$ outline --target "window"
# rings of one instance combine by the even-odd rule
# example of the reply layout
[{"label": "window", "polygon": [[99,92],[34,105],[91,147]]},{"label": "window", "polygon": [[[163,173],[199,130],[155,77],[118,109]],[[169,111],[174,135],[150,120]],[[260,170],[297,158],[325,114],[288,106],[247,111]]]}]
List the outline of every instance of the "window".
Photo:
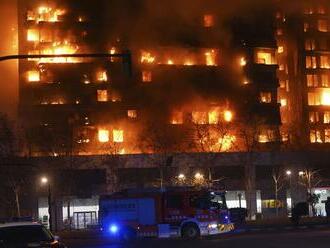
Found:
[{"label": "window", "polygon": [[53,40],[52,33],[51,29],[43,29],[41,30],[40,31],[40,42],[52,42]]},{"label": "window", "polygon": [[107,102],[108,100],[108,91],[106,90],[97,90],[97,101],[100,102]]},{"label": "window", "polygon": [[319,42],[319,49],[322,50],[328,50],[328,40],[326,39],[320,39]]},{"label": "window", "polygon": [[328,55],[321,55],[320,58],[320,68],[327,69],[329,69],[330,67],[330,60]]},{"label": "window", "polygon": [[284,51],[284,46],[279,46],[278,49],[278,53],[283,53]]},{"label": "window", "polygon": [[276,30],[276,34],[279,36],[283,35],[283,29],[280,29],[280,28]]},{"label": "window", "polygon": [[287,106],[287,99],[285,98],[281,98],[280,101],[281,107],[283,107]]},{"label": "window", "polygon": [[318,5],[318,14],[326,14],[326,10],[325,7],[320,5],[319,7]]},{"label": "window", "polygon": [[325,133],[324,142],[326,143],[330,143],[330,129],[325,129]]},{"label": "window", "polygon": [[318,31],[323,32],[328,32],[328,27],[329,29],[328,25],[328,21],[326,20],[318,20]]},{"label": "window", "polygon": [[34,41],[39,41],[39,31],[34,29],[30,29],[28,30],[27,31],[27,41],[31,41],[36,42]]},{"label": "window", "polygon": [[104,143],[109,142],[109,130],[103,129],[99,129],[98,132],[98,138],[99,142]]},{"label": "window", "polygon": [[171,124],[175,125],[179,125],[183,124],[183,112],[179,111],[174,111],[172,114]]},{"label": "window", "polygon": [[305,50],[309,51],[314,50],[315,50],[315,40],[313,39],[307,39],[305,42]]},{"label": "window", "polygon": [[181,209],[183,205],[183,197],[180,195],[168,195],[166,198],[166,208],[173,209]]},{"label": "window", "polygon": [[314,13],[313,7],[311,6],[306,6],[304,9],[304,14],[305,14],[309,15]]},{"label": "window", "polygon": [[98,71],[96,77],[97,81],[102,82],[106,82],[108,79],[107,72],[105,71]]},{"label": "window", "polygon": [[319,121],[319,113],[317,112],[309,112],[309,122],[312,123],[318,123]]},{"label": "window", "polygon": [[321,97],[319,93],[315,92],[308,92],[308,104],[309,106],[313,106],[320,105],[321,103]]},{"label": "window", "polygon": [[264,130],[262,130],[258,135],[257,139],[259,143],[266,143],[274,141],[276,136],[274,130],[266,129]]},{"label": "window", "polygon": [[270,92],[261,92],[260,95],[260,102],[265,103],[271,103],[272,99],[272,96]]},{"label": "window", "polygon": [[316,69],[317,67],[316,61],[316,57],[314,56],[306,56],[306,68],[309,69]]},{"label": "window", "polygon": [[329,87],[329,75],[327,74],[322,74],[321,77],[322,87]]},{"label": "window", "polygon": [[113,132],[113,142],[117,143],[121,143],[124,142],[124,131],[122,130],[114,129]]},{"label": "window", "polygon": [[321,135],[321,132],[318,130],[311,129],[310,132],[310,142],[313,143],[323,143]]},{"label": "window", "polygon": [[323,117],[323,123],[326,124],[330,124],[330,112],[329,111],[325,111]]},{"label": "window", "polygon": [[219,112],[216,108],[215,110],[212,110],[208,112],[208,123],[211,124],[218,124],[219,122]]},{"label": "window", "polygon": [[259,64],[268,64],[266,65],[274,64],[273,57],[272,53],[270,52],[259,51],[258,53],[257,51],[257,61],[255,61]]},{"label": "window", "polygon": [[308,32],[310,27],[309,23],[307,22],[305,22],[304,25],[304,32]]},{"label": "window", "polygon": [[307,77],[307,86],[310,87],[318,87],[318,76],[315,74],[307,74],[306,79]]},{"label": "window", "polygon": [[324,90],[322,93],[321,98],[321,104],[325,106],[330,106],[330,93],[327,89],[327,91]]},{"label": "window", "polygon": [[128,118],[132,119],[136,119],[137,117],[137,110],[128,110],[127,113]]},{"label": "window", "polygon": [[152,72],[150,71],[142,71],[142,82],[151,82],[152,80]]},{"label": "window", "polygon": [[209,27],[213,27],[215,22],[214,20],[214,16],[210,14],[205,14],[203,18],[203,23],[204,27],[209,28]]},{"label": "window", "polygon": [[28,81],[31,82],[39,82],[40,80],[40,75],[39,71],[28,71],[27,76]]},{"label": "window", "polygon": [[207,112],[203,112],[195,111],[193,112],[192,113],[192,119],[193,123],[202,125],[203,124],[207,124],[208,122],[208,114]]}]

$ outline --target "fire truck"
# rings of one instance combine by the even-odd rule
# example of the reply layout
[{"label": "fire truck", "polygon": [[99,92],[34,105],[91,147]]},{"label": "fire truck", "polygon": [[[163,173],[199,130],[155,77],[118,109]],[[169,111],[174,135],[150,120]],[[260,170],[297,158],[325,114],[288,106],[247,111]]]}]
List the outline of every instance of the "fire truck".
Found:
[{"label": "fire truck", "polygon": [[174,187],[176,188],[158,189],[135,189],[122,191],[109,195],[101,196],[99,202],[99,214],[100,226],[103,233],[107,235],[120,237],[126,239],[131,239],[137,237],[156,237],[163,238],[180,236],[187,239],[194,239],[203,236],[218,234],[228,232],[233,230],[234,226],[231,222],[226,203],[225,195],[225,191],[215,191],[207,189],[199,189],[187,187]]}]

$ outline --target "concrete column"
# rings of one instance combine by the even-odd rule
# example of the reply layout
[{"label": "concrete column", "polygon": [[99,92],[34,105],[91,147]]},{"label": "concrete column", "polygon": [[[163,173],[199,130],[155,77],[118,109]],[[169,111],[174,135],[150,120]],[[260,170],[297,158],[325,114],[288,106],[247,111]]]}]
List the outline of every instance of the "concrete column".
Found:
[{"label": "concrete column", "polygon": [[109,194],[116,192],[118,189],[118,179],[117,174],[115,169],[111,168],[111,166],[108,166],[106,169],[106,193]]},{"label": "concrete column", "polygon": [[245,167],[245,190],[247,209],[248,213],[248,217],[251,221],[252,220],[256,219],[257,208],[257,204],[256,185],[256,167],[252,163],[250,164],[246,164]]}]

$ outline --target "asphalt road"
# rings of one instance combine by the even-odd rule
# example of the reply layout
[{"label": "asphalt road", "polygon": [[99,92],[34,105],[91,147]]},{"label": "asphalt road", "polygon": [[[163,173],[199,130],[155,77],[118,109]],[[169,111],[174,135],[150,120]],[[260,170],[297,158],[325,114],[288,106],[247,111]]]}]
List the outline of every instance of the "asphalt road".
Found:
[{"label": "asphalt road", "polygon": [[218,236],[210,238],[204,238],[200,240],[191,241],[187,241],[179,239],[164,239],[160,240],[156,239],[148,239],[136,241],[136,242],[127,244],[111,242],[103,240],[67,240],[66,243],[69,248],[132,248],[139,247],[144,248],[210,248],[214,247],[221,248],[294,248],[330,248],[330,230],[305,230],[303,231],[284,232],[264,233],[236,234],[225,236]]}]

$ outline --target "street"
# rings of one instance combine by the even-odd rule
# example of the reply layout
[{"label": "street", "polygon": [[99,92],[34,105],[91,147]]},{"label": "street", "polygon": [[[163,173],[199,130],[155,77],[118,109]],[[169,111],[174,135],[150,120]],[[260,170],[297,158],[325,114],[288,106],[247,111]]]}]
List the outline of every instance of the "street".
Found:
[{"label": "street", "polygon": [[160,240],[154,239],[148,239],[140,240],[130,244],[112,243],[100,240],[67,240],[66,243],[69,248],[113,248],[136,247],[147,248],[151,247],[164,248],[190,248],[194,247],[203,248],[217,247],[226,248],[245,248],[249,247],[258,248],[326,248],[330,247],[330,230],[306,230],[302,231],[284,232],[262,233],[238,234],[223,236],[219,236],[208,238],[204,238],[200,240],[188,241],[177,239],[164,239]]}]

